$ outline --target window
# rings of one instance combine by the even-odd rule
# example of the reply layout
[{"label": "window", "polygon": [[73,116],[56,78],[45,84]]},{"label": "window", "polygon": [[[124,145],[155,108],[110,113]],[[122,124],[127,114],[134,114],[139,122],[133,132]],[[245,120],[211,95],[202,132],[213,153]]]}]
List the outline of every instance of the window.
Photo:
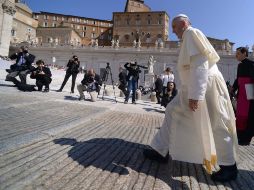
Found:
[{"label": "window", "polygon": [[128,17],[126,20],[126,24],[129,25],[130,25],[130,19]]},{"label": "window", "polygon": [[48,15],[44,15],[44,19],[47,20],[48,19]]},{"label": "window", "polygon": [[52,23],[52,27],[57,27],[57,24],[56,23]]},{"label": "window", "polygon": [[92,31],[95,31],[95,28],[93,27]]},{"label": "window", "polygon": [[81,26],[77,25],[77,29],[80,29],[80,27]]},{"label": "window", "polygon": [[82,36],[85,37],[86,36],[86,32],[82,32]]},{"label": "window", "polygon": [[136,25],[141,25],[141,21],[138,17],[136,20]]},{"label": "window", "polygon": [[54,17],[53,15],[53,20],[56,21],[57,20],[55,15]]},{"label": "window", "polygon": [[147,21],[148,26],[149,25],[151,24],[151,20],[149,18]]},{"label": "window", "polygon": [[96,37],[95,33],[92,33],[91,36],[91,38],[95,38]]},{"label": "window", "polygon": [[62,17],[62,21],[66,20],[64,19],[66,18]]},{"label": "window", "polygon": [[83,26],[83,30],[87,30],[86,26]]},{"label": "window", "polygon": [[93,21],[94,26],[96,23],[96,21]]},{"label": "window", "polygon": [[103,31],[105,30],[101,29],[101,33],[105,32]]},{"label": "window", "polygon": [[72,18],[72,22],[76,21],[75,20],[75,18]]},{"label": "window", "polygon": [[46,22],[44,22],[44,27],[48,27],[48,23]]},{"label": "window", "polygon": [[13,28],[11,31],[11,36],[15,37],[16,36],[16,32]]},{"label": "window", "polygon": [[162,23],[162,19],[160,17],[158,20],[158,24],[161,25]]}]

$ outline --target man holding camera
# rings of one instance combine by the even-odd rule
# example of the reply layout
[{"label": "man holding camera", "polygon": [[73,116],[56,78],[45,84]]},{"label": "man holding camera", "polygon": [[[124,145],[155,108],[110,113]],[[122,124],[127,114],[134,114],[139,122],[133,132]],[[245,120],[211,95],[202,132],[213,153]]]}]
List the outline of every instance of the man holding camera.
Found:
[{"label": "man holding camera", "polygon": [[77,56],[75,54],[72,59],[70,59],[67,65],[68,68],[67,68],[65,77],[63,82],[59,90],[56,91],[58,92],[62,92],[62,91],[70,76],[72,76],[72,82],[71,89],[71,93],[74,93],[74,90],[76,78],[79,71],[80,63],[80,61],[79,61]]},{"label": "man holding camera", "polygon": [[38,60],[36,63],[37,67],[31,74],[31,76],[29,76],[33,79],[36,79],[36,86],[38,87],[38,91],[42,91],[43,86],[45,86],[44,92],[49,92],[49,84],[50,84],[52,80],[51,77],[52,75],[50,70],[47,66],[46,68],[43,60]]},{"label": "man holding camera", "polygon": [[10,56],[11,61],[16,59],[16,63],[12,65],[11,65],[10,69],[6,69],[6,71],[10,74],[7,74],[6,79],[6,81],[11,81],[15,84],[20,82],[15,78],[15,77],[19,75],[20,81],[22,84],[26,84],[26,77],[28,73],[32,70],[32,63],[34,62],[35,58],[35,56],[29,53],[28,52],[28,47],[22,46],[21,46],[18,52]]},{"label": "man holding camera", "polygon": [[95,91],[99,93],[100,87],[102,85],[102,81],[99,75],[95,73],[93,69],[89,69],[87,73],[84,76],[83,80],[82,80],[80,85],[77,86],[77,88],[79,92],[80,96],[79,100],[85,99],[84,92],[85,91],[90,92]]},{"label": "man holding camera", "polygon": [[138,66],[136,62],[132,62],[128,63],[128,61],[124,66],[128,72],[127,78],[128,84],[128,91],[125,98],[124,104],[127,104],[129,99],[129,96],[132,89],[132,104],[136,104],[136,93],[137,85],[139,77],[139,73],[141,73],[141,71]]}]

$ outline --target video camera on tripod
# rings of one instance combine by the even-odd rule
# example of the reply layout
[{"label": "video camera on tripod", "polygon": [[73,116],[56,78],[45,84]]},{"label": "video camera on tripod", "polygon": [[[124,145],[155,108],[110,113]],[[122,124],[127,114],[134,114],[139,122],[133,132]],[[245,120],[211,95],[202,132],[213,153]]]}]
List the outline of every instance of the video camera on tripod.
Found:
[{"label": "video camera on tripod", "polygon": [[111,82],[113,89],[115,98],[115,102],[117,102],[115,92],[115,87],[113,78],[111,69],[110,64],[109,62],[106,63],[107,65],[105,69],[105,71],[103,75],[102,80],[104,84],[104,87],[102,99],[104,100],[105,91],[106,85],[107,80],[108,82],[108,76],[110,75]]}]

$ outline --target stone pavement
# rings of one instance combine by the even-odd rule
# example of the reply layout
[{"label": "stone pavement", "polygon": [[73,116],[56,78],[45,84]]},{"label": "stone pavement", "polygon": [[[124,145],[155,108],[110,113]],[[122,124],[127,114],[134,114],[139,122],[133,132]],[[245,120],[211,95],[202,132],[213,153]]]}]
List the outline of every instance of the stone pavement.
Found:
[{"label": "stone pavement", "polygon": [[[163,164],[145,159],[142,154],[143,149],[148,145],[161,124],[164,116],[164,109],[158,105],[146,100],[139,100],[136,105],[129,104],[125,105],[122,98],[117,97],[118,103],[114,103],[114,98],[110,96],[102,100],[100,96],[97,102],[79,101],[76,93],[70,95],[70,80],[62,93],[54,91],[59,88],[64,76],[64,71],[53,71],[54,76],[50,93],[32,92],[21,92],[4,80],[6,74],[4,70],[9,64],[0,62],[0,166],[0,189],[17,190],[63,190],[94,189],[103,190],[112,189],[116,190],[123,189],[145,189],[150,190],[187,189],[228,189],[243,190],[254,189],[254,150],[253,145],[240,148],[238,166],[240,170],[237,180],[222,184],[213,182],[200,165],[170,160],[168,164]],[[79,75],[76,83],[80,82],[83,75]],[[33,79],[28,82],[34,83]]]}]

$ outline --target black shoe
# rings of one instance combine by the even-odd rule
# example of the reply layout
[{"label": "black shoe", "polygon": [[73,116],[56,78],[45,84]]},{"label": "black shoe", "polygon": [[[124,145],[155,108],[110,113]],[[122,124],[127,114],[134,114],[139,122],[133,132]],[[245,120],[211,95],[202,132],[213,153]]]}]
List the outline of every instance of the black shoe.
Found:
[{"label": "black shoe", "polygon": [[59,89],[55,92],[62,92],[62,89]]},{"label": "black shoe", "polygon": [[6,72],[11,73],[13,71],[10,69],[6,69]]},{"label": "black shoe", "polygon": [[74,93],[74,89],[73,91],[72,89],[70,93]]},{"label": "black shoe", "polygon": [[240,146],[246,146],[250,145],[250,142],[248,141],[243,141],[239,140],[238,143]]},{"label": "black shoe", "polygon": [[49,88],[45,88],[43,92],[49,92]]},{"label": "black shoe", "polygon": [[124,101],[124,104],[128,104],[128,101]]},{"label": "black shoe", "polygon": [[235,180],[237,178],[238,170],[236,166],[236,164],[229,166],[220,166],[221,169],[219,171],[215,172],[211,175],[211,179],[214,181],[222,182],[226,182],[231,180]]},{"label": "black shoe", "polygon": [[165,157],[160,154],[156,151],[152,149],[146,149],[143,151],[143,155],[147,158],[151,160],[153,160],[163,163],[167,163],[169,159],[169,155],[168,153]]},{"label": "black shoe", "polygon": [[79,97],[78,101],[79,99],[79,101],[84,100],[85,102],[85,97]]},{"label": "black shoe", "polygon": [[132,104],[136,104],[136,101],[132,101]]}]

